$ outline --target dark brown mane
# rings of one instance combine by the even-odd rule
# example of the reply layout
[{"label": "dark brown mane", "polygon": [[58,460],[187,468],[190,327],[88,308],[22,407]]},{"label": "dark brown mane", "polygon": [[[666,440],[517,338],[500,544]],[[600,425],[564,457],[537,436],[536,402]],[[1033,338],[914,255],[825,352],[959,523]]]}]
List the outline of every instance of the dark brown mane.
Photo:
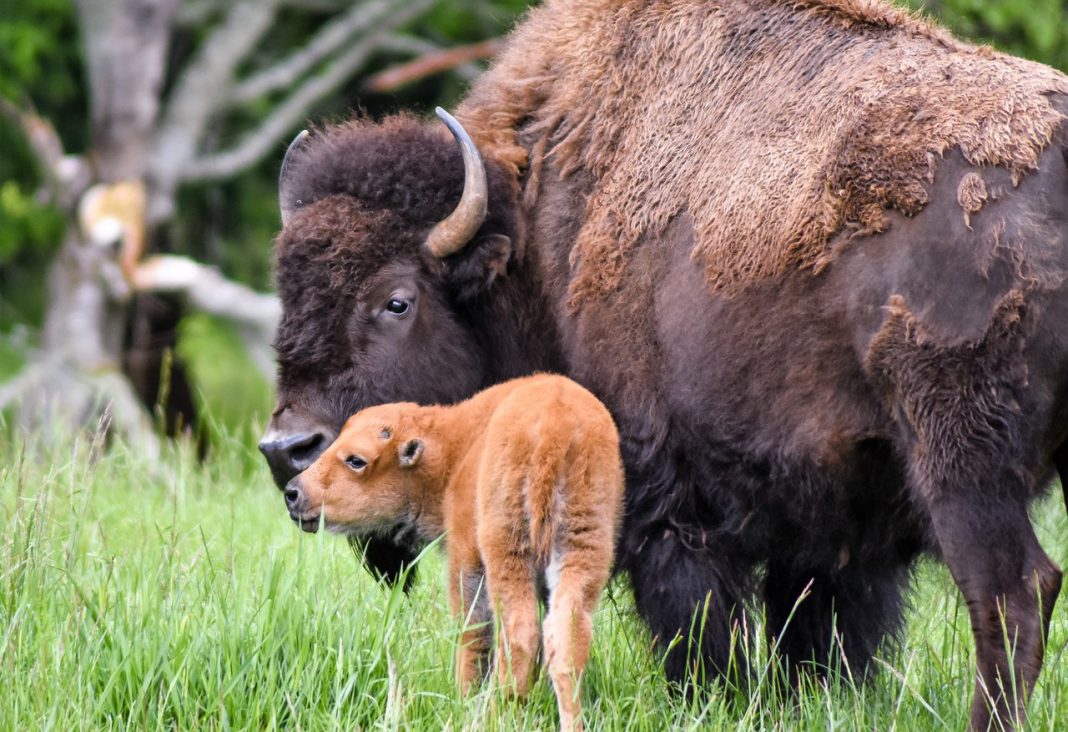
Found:
[{"label": "dark brown mane", "polygon": [[[426,122],[410,115],[389,116],[379,123],[366,119],[356,119],[316,129],[308,141],[294,151],[282,183],[283,195],[305,207],[333,195],[346,196],[370,211],[388,210],[405,221],[409,229],[430,228],[449,213],[458,201],[462,190],[463,170],[461,155],[453,139],[438,121]],[[491,196],[488,224],[496,229],[505,228],[502,218],[514,215],[501,199],[504,193],[493,196],[494,191],[509,191],[501,176],[503,172],[489,165]]]},{"label": "dark brown mane", "polygon": [[[843,249],[829,246],[835,235],[879,233],[888,227],[888,209],[914,216],[925,204],[939,158],[956,146],[974,166],[1004,166],[1017,179],[1031,171],[1063,117],[1050,103],[1050,93],[1068,93],[1068,78],[1052,69],[960,42],[938,28],[880,0],[626,0],[553,0],[534,12],[459,111],[475,139],[497,157],[538,176],[542,156],[552,156],[565,173],[582,169],[598,180],[573,255],[572,303],[616,287],[632,250],[644,236],[659,234],[679,214],[692,216],[696,242],[692,254],[704,264],[711,288],[727,290],[798,267],[819,270]],[[542,139],[530,153],[516,144],[515,130],[524,126]],[[531,64],[531,59],[554,59],[542,69]]]},{"label": "dark brown mane", "polygon": [[[390,262],[418,255],[426,233],[455,207],[462,192],[464,172],[459,147],[442,125],[402,114],[381,121],[355,120],[317,129],[305,144],[294,151],[282,183],[283,195],[296,203],[291,222],[276,239],[276,271],[288,273],[275,284],[286,307],[285,319],[299,323],[317,320],[341,323],[355,293],[351,286]],[[339,356],[352,348],[343,331],[328,339],[282,323],[276,347],[283,362],[298,362],[309,371],[323,370],[346,361]],[[503,167],[487,161],[490,190],[489,212],[482,230],[514,234],[517,214],[511,200],[515,183]]]}]

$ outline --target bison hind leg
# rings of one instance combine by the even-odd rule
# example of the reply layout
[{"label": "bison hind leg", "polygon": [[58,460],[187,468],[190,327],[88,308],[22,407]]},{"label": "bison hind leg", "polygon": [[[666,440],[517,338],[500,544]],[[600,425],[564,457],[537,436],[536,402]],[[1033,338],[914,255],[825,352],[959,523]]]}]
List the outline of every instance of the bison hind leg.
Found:
[{"label": "bison hind leg", "polygon": [[898,299],[889,307],[890,317],[869,353],[869,370],[878,376],[902,429],[909,487],[916,504],[927,510],[934,540],[968,606],[976,650],[976,682],[970,722],[974,730],[1015,728],[1025,717],[1026,703],[1041,670],[1052,609],[1061,587],[1062,573],[1040,546],[1027,512],[1029,502],[1038,492],[1036,477],[1042,464],[1035,425],[1047,424],[1054,409],[1035,383],[1027,357],[1031,324],[1023,292],[1011,290],[998,304],[987,332],[978,341],[941,345]]},{"label": "bison hind leg", "polygon": [[785,665],[792,682],[796,684],[804,671],[823,676],[836,671],[842,679],[859,680],[867,678],[873,657],[883,643],[893,638],[901,628],[904,608],[903,595],[909,572],[907,563],[882,566],[846,566],[835,572],[800,570],[786,562],[769,562],[764,582],[765,630],[769,645]]}]

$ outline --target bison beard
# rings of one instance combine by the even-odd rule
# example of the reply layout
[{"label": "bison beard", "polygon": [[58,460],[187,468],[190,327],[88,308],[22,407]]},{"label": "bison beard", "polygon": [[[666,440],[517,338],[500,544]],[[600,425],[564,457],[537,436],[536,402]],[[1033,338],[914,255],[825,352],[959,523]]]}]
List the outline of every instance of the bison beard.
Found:
[{"label": "bison beard", "polygon": [[[968,604],[978,651],[973,728],[1018,721],[1035,682],[1061,574],[1040,548],[1027,516],[1028,505],[1068,463],[1068,79],[1048,69],[970,46],[876,1],[551,0],[531,14],[465,102],[459,115],[480,147],[489,179],[489,215],[468,246],[442,259],[425,248],[426,235],[460,199],[464,175],[459,150],[441,128],[406,117],[320,129],[294,151],[281,187],[287,222],[277,242],[278,284],[286,313],[279,333],[279,408],[270,430],[289,438],[309,424],[330,438],[351,411],[383,401],[452,402],[505,379],[539,370],[565,372],[603,399],[619,425],[627,477],[626,516],[617,561],[630,577],[639,612],[665,649],[668,675],[684,684],[705,669],[734,677],[744,674],[744,659],[732,650],[748,602],[764,604],[767,634],[792,667],[832,668],[842,658],[859,674],[901,624],[902,592],[915,559],[925,551],[944,559]],[[389,576],[415,548],[378,538],[366,560]],[[382,306],[399,291],[413,303],[402,321]],[[1017,645],[1011,660],[1002,641],[1003,621]]]}]

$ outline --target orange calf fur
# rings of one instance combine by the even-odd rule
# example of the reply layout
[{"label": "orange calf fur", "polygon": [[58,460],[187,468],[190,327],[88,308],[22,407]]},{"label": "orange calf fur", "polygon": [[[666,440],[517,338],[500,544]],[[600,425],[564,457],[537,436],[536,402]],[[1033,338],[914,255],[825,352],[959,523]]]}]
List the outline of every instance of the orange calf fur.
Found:
[{"label": "orange calf fur", "polygon": [[[610,574],[622,506],[623,478],[617,430],[606,408],[584,388],[561,376],[537,375],[496,385],[455,406],[419,406],[408,402],[368,408],[351,417],[332,446],[286,488],[292,514],[308,531],[317,528],[320,513],[330,531],[367,533],[409,523],[429,541],[445,533],[449,572],[449,596],[453,611],[468,619],[455,662],[459,683],[465,691],[486,669],[494,616],[500,621],[494,662],[503,687],[523,697],[534,680],[539,643],[544,639],[545,659],[555,690],[563,729],[581,729],[579,684],[591,644],[593,611]],[[539,588],[548,591],[548,610],[540,633],[537,624]]]}]

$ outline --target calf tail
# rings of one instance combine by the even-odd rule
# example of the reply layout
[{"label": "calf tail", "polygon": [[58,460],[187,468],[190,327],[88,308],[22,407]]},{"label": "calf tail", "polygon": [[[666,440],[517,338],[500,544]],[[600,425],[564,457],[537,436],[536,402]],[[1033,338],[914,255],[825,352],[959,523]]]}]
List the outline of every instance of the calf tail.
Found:
[{"label": "calf tail", "polygon": [[561,435],[551,434],[551,428],[547,429],[543,426],[543,431],[533,449],[527,481],[527,508],[530,519],[530,540],[532,552],[538,561],[548,563],[555,539],[558,497],[566,472],[565,462],[571,441]]}]

